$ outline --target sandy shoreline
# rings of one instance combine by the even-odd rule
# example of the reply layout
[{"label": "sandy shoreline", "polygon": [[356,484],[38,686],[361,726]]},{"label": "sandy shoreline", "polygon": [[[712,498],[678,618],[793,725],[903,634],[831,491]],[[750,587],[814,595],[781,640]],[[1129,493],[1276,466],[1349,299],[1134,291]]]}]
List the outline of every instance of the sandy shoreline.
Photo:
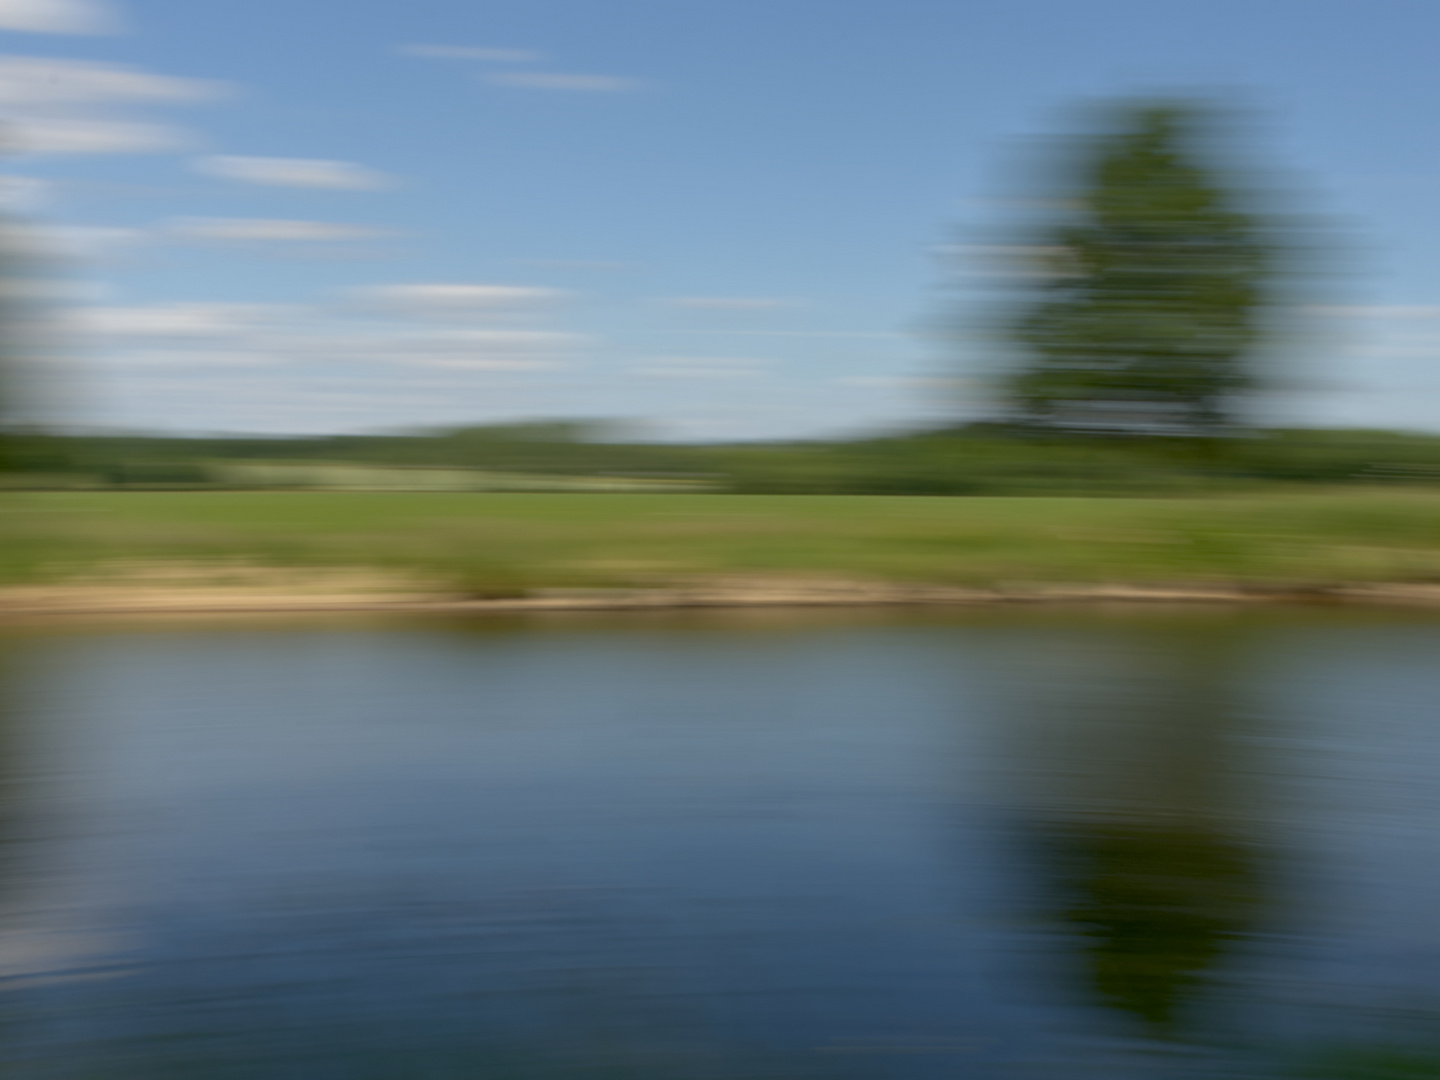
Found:
[{"label": "sandy shoreline", "polygon": [[1440,585],[1395,583],[1318,586],[1200,586],[1016,584],[991,589],[864,582],[809,582],[757,581],[630,589],[541,589],[523,597],[480,598],[433,590],[306,588],[298,584],[169,586],[117,584],[67,584],[0,588],[0,618],[118,615],[206,615],[291,612],[454,613],[637,610],[754,607],[948,606],[1044,603],[1229,604],[1245,605],[1291,603],[1440,607]]}]

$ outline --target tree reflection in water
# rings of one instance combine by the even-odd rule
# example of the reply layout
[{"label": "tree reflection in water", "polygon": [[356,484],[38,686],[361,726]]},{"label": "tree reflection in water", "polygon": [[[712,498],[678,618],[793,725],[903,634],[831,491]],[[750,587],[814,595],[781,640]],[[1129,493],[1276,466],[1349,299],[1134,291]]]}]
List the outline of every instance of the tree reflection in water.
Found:
[{"label": "tree reflection in water", "polygon": [[1247,935],[1261,896],[1253,853],[1227,836],[1195,826],[1158,824],[1138,821],[1066,825],[1052,834],[1068,897],[1060,917],[1081,933],[1093,988],[1100,999],[1141,1019],[1156,1033],[1175,1034],[1181,1011],[1221,959],[1228,944]]},{"label": "tree reflection in water", "polygon": [[20,866],[25,837],[26,796],[33,778],[30,773],[33,763],[28,760],[23,740],[23,712],[17,705],[17,673],[24,668],[24,659],[14,641],[0,638],[0,907],[9,902],[24,884]]},{"label": "tree reflection in water", "polygon": [[1187,1006],[1201,993],[1233,944],[1253,932],[1265,904],[1262,847],[1254,841],[1255,807],[1245,777],[1261,770],[1238,758],[1244,634],[1226,619],[1113,629],[1070,648],[1030,653],[1031,679],[1010,681],[1020,692],[1012,783],[1020,793],[1049,889],[1049,915],[1078,936],[1089,988],[1096,999],[1141,1021],[1152,1035],[1175,1040],[1185,1035]]}]

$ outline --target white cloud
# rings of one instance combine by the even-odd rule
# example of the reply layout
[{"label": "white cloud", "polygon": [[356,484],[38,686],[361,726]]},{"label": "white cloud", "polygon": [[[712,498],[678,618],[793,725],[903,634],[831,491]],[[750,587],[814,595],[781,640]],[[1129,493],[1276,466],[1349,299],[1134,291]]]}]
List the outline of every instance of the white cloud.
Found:
[{"label": "white cloud", "polygon": [[687,330],[686,333],[711,336],[744,336],[810,338],[867,339],[885,339],[894,340],[905,339],[911,336],[897,332],[817,331],[783,330],[721,329],[705,329],[703,330]]},{"label": "white cloud", "polygon": [[1363,345],[1351,350],[1351,355],[1364,358],[1385,359],[1440,359],[1440,342],[1396,342],[1394,343],[1378,343]]},{"label": "white cloud", "polygon": [[905,388],[954,389],[967,384],[970,380],[954,378],[911,376],[849,376],[833,379],[837,385],[879,388]]},{"label": "white cloud", "polygon": [[700,296],[665,298],[659,301],[667,306],[685,309],[723,311],[760,311],[781,309],[794,306],[793,301],[776,298],[752,297],[713,297]]},{"label": "white cloud", "polygon": [[142,102],[187,102],[212,98],[223,91],[225,85],[211,81],[159,75],[129,66],[97,62],[11,55],[0,57],[0,107],[27,106],[47,107]]},{"label": "white cloud", "polygon": [[584,343],[585,339],[579,335],[546,331],[464,330],[396,338],[386,344],[395,363],[430,367],[504,371],[548,369],[563,366],[567,357]]},{"label": "white cloud", "polygon": [[622,261],[565,259],[525,259],[518,261],[524,265],[545,269],[568,271],[609,271],[633,269],[637,264]]},{"label": "white cloud", "polygon": [[172,357],[166,363],[183,366],[186,356],[199,365],[208,353],[270,357],[273,361],[294,364],[374,364],[484,370],[518,370],[556,367],[588,342],[583,336],[546,329],[518,328],[437,327],[421,319],[357,320],[353,314],[316,306],[209,302],[135,306],[101,305],[72,309],[71,324],[96,347],[129,359],[144,351],[146,364],[158,364],[161,351]]},{"label": "white cloud", "polygon": [[8,234],[17,241],[20,249],[42,259],[58,259],[69,262],[103,262],[144,241],[148,235],[144,230],[132,228],[85,225],[21,225],[12,227]]},{"label": "white cloud", "polygon": [[66,263],[103,261],[146,238],[144,230],[128,228],[86,225],[51,225],[12,221],[0,226],[0,239],[15,254],[40,265],[53,261]]},{"label": "white cloud", "polygon": [[502,63],[522,63],[537,62],[546,58],[544,54],[530,50],[503,48],[414,44],[401,47],[400,52],[405,55],[430,58],[472,60]]},{"label": "white cloud", "polygon": [[34,276],[0,281],[0,295],[16,298],[28,303],[63,305],[59,318],[53,318],[54,313],[47,313],[51,321],[63,324],[62,329],[71,329],[71,324],[64,314],[77,303],[92,303],[104,299],[104,289],[93,282],[58,278],[41,278]]},{"label": "white cloud", "polygon": [[698,357],[656,357],[631,370],[632,374],[653,378],[678,379],[733,379],[754,378],[762,376],[770,361],[750,358]]},{"label": "white cloud", "polygon": [[120,31],[120,20],[113,8],[102,0],[0,0],[0,30],[62,34],[110,34]]},{"label": "white cloud", "polygon": [[937,244],[933,249],[937,254],[966,256],[980,258],[1047,258],[1066,254],[1065,247],[1015,244],[976,245],[964,244]]},{"label": "white cloud", "polygon": [[963,276],[981,280],[997,281],[1051,279],[1068,274],[1063,258],[1067,250],[1061,247],[1016,244],[970,245],[962,244],[936,245],[931,251],[943,258],[957,260],[962,264],[959,269]]},{"label": "white cloud", "polygon": [[538,72],[505,72],[486,75],[486,81],[505,86],[533,89],[604,93],[634,90],[642,85],[639,80],[624,77],[612,76]]},{"label": "white cloud", "polygon": [[395,178],[354,163],[331,160],[235,156],[218,155],[196,159],[192,164],[193,170],[201,174],[255,185],[339,190],[385,190],[395,186]]},{"label": "white cloud", "polygon": [[544,325],[437,321],[415,311],[348,304],[270,304],[179,302],[144,305],[92,304],[72,309],[67,334],[91,357],[92,390],[87,411],[109,423],[197,430],[333,430],[422,423],[461,423],[505,410],[534,411],[517,404],[526,394],[547,395],[568,384],[559,373],[573,366],[592,345],[589,338]]},{"label": "white cloud", "polygon": [[218,368],[255,367],[272,367],[282,362],[283,358],[272,353],[247,352],[208,348],[204,349],[180,349],[138,349],[126,351],[123,355],[124,365],[146,368],[205,370]]},{"label": "white cloud", "polygon": [[184,130],[169,125],[136,121],[55,117],[10,119],[2,137],[14,152],[35,155],[132,153],[160,152],[184,149],[192,140]]},{"label": "white cloud", "polygon": [[0,139],[9,152],[34,155],[151,152],[181,148],[188,140],[184,132],[168,125],[129,118],[123,111],[144,104],[186,104],[217,96],[225,89],[222,83],[161,75],[128,66],[84,61],[18,56],[0,56]]},{"label": "white cloud", "polygon": [[1409,306],[1360,305],[1356,306],[1320,306],[1306,309],[1310,314],[1333,317],[1373,319],[1427,319],[1440,318],[1440,305]]},{"label": "white cloud", "polygon": [[286,310],[277,306],[229,303],[175,303],[143,306],[103,306],[76,309],[74,317],[81,331],[100,337],[125,339],[224,338],[255,330]]},{"label": "white cloud", "polygon": [[411,317],[426,318],[470,318],[521,312],[552,304],[567,295],[561,290],[538,287],[459,283],[431,283],[376,286],[355,290],[350,294],[363,305]]},{"label": "white cloud", "polygon": [[51,185],[47,182],[36,178],[16,175],[0,175],[0,210],[15,213],[29,212],[38,209],[47,202]]},{"label": "white cloud", "polygon": [[322,243],[356,241],[394,236],[392,230],[358,225],[301,220],[233,218],[183,218],[169,223],[168,230],[183,239],[224,243]]}]

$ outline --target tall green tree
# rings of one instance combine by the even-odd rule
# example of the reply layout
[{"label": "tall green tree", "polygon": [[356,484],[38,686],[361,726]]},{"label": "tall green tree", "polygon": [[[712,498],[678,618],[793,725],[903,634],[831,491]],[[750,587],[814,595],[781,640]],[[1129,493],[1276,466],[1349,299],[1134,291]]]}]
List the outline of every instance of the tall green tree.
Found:
[{"label": "tall green tree", "polygon": [[1007,331],[1027,356],[1006,387],[1013,420],[1050,430],[1205,435],[1216,433],[1231,421],[1238,395],[1255,381],[1251,358],[1260,337],[1275,259],[1268,226],[1245,207],[1245,195],[1204,152],[1219,117],[1202,103],[1143,100],[1114,105],[1108,128],[1082,143],[1078,172],[1056,215],[1035,238],[1039,274]]}]

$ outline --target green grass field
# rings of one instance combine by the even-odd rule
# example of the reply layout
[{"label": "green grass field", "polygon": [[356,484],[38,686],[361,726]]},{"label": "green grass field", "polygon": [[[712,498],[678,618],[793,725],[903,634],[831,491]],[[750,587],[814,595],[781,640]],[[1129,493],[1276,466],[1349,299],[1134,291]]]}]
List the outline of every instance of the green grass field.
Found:
[{"label": "green grass field", "polygon": [[517,595],[542,587],[638,586],[734,575],[820,576],[973,585],[1029,582],[1171,584],[1184,583],[1306,585],[1379,581],[1440,582],[1440,492],[1350,491],[1183,498],[977,498],[848,496],[322,493],[55,493],[8,496],[0,507],[4,552],[0,573],[10,583],[65,579],[114,561],[241,559],[266,565],[371,567],[411,572],[482,595]]}]

